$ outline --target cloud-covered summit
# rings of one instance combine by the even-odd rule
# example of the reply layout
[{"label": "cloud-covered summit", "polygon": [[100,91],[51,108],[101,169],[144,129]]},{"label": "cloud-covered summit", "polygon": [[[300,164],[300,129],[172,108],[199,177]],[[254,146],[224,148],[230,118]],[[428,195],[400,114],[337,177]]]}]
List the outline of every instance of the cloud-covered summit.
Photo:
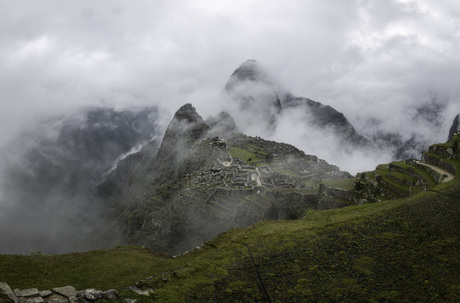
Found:
[{"label": "cloud-covered summit", "polygon": [[[64,112],[72,108],[90,105],[134,106],[154,103],[164,105],[172,113],[184,102],[192,102],[204,116],[212,113],[206,109],[228,79],[228,72],[247,58],[255,58],[275,74],[281,85],[297,96],[304,96],[329,105],[343,113],[358,130],[368,126],[366,117],[372,116],[380,122],[378,128],[390,131],[404,131],[407,138],[426,125],[422,123],[403,124],[412,113],[410,109],[435,99],[446,105],[443,114],[460,112],[458,99],[460,68],[458,34],[459,4],[450,0],[422,0],[356,1],[346,2],[334,0],[285,2],[280,0],[235,2],[231,1],[139,1],[127,3],[120,0],[95,2],[86,0],[65,4],[51,0],[33,1],[18,0],[2,6],[0,32],[0,67],[3,71],[0,77],[0,141],[4,142],[26,123],[53,112]],[[425,130],[427,138],[442,135]],[[442,126],[445,132],[450,126],[450,122]],[[454,114],[446,118],[452,122]]]}]

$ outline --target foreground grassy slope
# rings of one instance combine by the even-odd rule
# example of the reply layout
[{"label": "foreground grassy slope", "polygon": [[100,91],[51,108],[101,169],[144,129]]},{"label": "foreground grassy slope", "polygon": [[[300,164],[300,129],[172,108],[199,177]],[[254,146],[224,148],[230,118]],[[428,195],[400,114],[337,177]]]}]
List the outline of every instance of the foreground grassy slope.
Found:
[{"label": "foreground grassy slope", "polygon": [[[141,280],[138,285],[155,288],[155,295],[140,299],[144,301],[165,302],[176,302],[181,298],[187,302],[204,302],[208,301],[229,302],[248,302],[263,300],[268,296],[272,302],[301,302],[307,300],[322,302],[340,301],[411,302],[421,301],[440,302],[458,302],[460,298],[460,246],[458,237],[460,229],[459,216],[460,187],[457,181],[452,181],[451,186],[441,193],[424,192],[410,198],[327,211],[311,211],[302,220],[286,221],[265,221],[248,228],[231,230],[218,236],[198,249],[177,258],[156,254],[140,247],[120,247],[112,249],[56,256],[0,256],[0,281],[6,281],[14,288],[36,287],[43,289],[70,284],[79,289],[94,287],[101,289],[116,288],[120,290]],[[156,276],[148,280],[141,279]]]},{"label": "foreground grassy slope", "polygon": [[152,272],[167,270],[173,258],[156,253],[141,247],[131,246],[124,246],[106,250],[96,250],[84,253],[76,253],[61,255],[29,256],[7,255],[0,255],[0,281],[5,281],[15,288],[24,288],[37,287],[41,289],[47,289],[61,285],[72,285],[80,289],[96,286],[103,289],[110,288],[122,288],[129,285],[125,284],[134,281],[140,277],[147,276]]}]

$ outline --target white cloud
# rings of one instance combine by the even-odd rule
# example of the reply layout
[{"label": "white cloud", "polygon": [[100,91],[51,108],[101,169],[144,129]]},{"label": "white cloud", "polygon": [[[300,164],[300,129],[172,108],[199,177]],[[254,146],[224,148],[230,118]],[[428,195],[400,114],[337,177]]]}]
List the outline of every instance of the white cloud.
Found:
[{"label": "white cloud", "polygon": [[[407,109],[430,101],[430,96],[452,108],[458,103],[460,67],[459,59],[460,5],[455,1],[441,0],[341,1],[337,0],[317,1],[228,1],[127,1],[115,0],[65,2],[52,0],[30,1],[19,0],[3,4],[0,15],[0,67],[3,72],[0,76],[0,138],[2,142],[24,123],[43,115],[85,105],[106,105],[125,106],[149,104],[161,104],[172,112],[186,102],[196,103],[198,110],[205,109],[207,117],[219,102],[215,101],[232,71],[248,58],[256,59],[273,73],[282,86],[299,96],[304,96],[332,106],[344,113],[357,128],[364,125],[365,117],[373,116],[385,122],[384,126],[399,131],[421,129],[423,125],[404,126],[410,113]],[[442,136],[431,131],[427,136]]]}]

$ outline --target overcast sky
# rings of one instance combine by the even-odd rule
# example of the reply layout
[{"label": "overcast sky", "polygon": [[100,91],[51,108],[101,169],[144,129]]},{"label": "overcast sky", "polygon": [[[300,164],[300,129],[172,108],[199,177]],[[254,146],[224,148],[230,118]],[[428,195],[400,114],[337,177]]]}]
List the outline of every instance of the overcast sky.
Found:
[{"label": "overcast sky", "polygon": [[404,128],[404,118],[411,115],[411,108],[435,98],[446,105],[447,125],[460,110],[459,102],[460,86],[460,3],[456,0],[305,0],[301,1],[213,0],[148,0],[96,0],[67,1],[63,0],[15,1],[0,0],[0,143],[26,122],[50,113],[58,113],[78,106],[97,105],[129,106],[161,104],[173,111],[186,102],[192,102],[204,117],[218,108],[219,93],[231,73],[246,59],[253,58],[270,70],[285,88],[298,96],[307,97],[332,106],[344,113],[358,129],[364,124],[362,116],[375,116],[396,130]]}]

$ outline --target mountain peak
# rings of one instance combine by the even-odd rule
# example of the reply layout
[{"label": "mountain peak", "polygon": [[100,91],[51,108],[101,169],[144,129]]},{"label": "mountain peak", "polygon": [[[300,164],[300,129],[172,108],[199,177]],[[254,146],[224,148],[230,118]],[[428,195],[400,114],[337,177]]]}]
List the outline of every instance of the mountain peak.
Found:
[{"label": "mountain peak", "polygon": [[266,74],[263,70],[257,60],[252,59],[248,59],[248,60],[244,62],[234,71],[226,85],[224,89],[228,91],[234,88],[236,83],[240,82],[249,81],[255,81],[268,82],[266,78]]},{"label": "mountain peak", "polygon": [[196,109],[192,104],[188,103],[178,109],[175,114],[173,120],[183,121],[187,121],[188,123],[197,122],[202,122],[202,120],[201,116],[197,113]]},{"label": "mountain peak", "polygon": [[166,130],[162,142],[158,152],[158,157],[161,158],[169,154],[173,153],[173,154],[182,152],[187,149],[187,146],[203,137],[207,132],[209,128],[205,123],[201,116],[197,113],[196,109],[189,102],[178,109]]}]

